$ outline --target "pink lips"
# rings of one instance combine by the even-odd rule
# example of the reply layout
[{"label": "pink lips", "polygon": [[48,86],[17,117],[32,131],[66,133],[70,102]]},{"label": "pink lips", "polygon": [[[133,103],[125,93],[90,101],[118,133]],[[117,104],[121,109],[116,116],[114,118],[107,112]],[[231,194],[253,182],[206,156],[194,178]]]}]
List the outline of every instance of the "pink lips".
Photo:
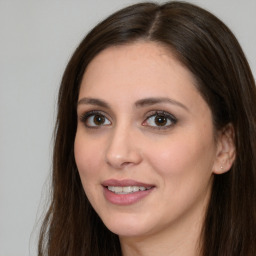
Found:
[{"label": "pink lips", "polygon": [[[104,191],[104,195],[107,201],[108,201],[113,204],[125,206],[126,205],[130,205],[135,203],[141,200],[150,194],[153,190],[155,186],[151,184],[148,184],[139,182],[132,180],[127,179],[123,180],[110,179],[103,182],[102,184]],[[123,187],[131,186],[135,186],[149,188],[149,189],[143,191],[139,191],[127,194],[117,194],[107,189],[108,186]]]}]

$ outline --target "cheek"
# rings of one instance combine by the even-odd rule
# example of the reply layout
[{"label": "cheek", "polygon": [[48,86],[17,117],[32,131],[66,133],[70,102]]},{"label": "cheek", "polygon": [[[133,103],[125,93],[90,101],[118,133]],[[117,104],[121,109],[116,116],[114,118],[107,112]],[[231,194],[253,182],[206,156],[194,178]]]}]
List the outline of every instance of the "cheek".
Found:
[{"label": "cheek", "polygon": [[147,151],[146,155],[147,155],[148,160],[157,172],[161,175],[166,176],[177,177],[181,177],[184,175],[191,175],[202,172],[207,173],[211,172],[211,169],[214,161],[215,155],[215,147],[213,141],[209,137],[204,139],[187,134],[187,135],[173,137],[172,139],[163,141],[158,144],[156,143],[154,147]]},{"label": "cheek", "polygon": [[[157,146],[151,151],[147,151],[147,156],[151,166],[157,174],[162,201],[165,202],[164,211],[173,216],[177,216],[183,212],[187,212],[193,205],[197,205],[207,199],[211,190],[212,167],[215,151],[212,143],[201,143],[201,140],[183,136],[183,138],[172,139],[170,143],[162,144]],[[155,208],[161,208],[161,202],[159,202]]]},{"label": "cheek", "polygon": [[86,181],[91,181],[91,179],[97,176],[100,169],[99,167],[100,163],[99,158],[100,160],[102,150],[100,150],[99,145],[99,144],[92,141],[84,136],[81,136],[79,132],[78,132],[75,139],[74,148],[74,152],[76,164],[83,184],[84,186]]},{"label": "cheek", "polygon": [[86,138],[82,133],[82,137],[79,131],[75,139],[74,147],[74,151],[75,159],[78,170],[83,187],[86,195],[89,200],[93,206],[97,209],[97,203],[100,199],[98,195],[99,182],[100,170],[102,170],[101,165],[100,167],[101,161],[99,160],[102,150],[100,150],[99,145],[88,138]]}]

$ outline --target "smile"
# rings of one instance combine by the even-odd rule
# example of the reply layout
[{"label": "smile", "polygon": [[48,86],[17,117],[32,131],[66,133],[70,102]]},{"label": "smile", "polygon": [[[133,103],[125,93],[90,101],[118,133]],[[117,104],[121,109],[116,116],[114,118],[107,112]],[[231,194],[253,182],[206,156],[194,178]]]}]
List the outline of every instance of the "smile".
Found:
[{"label": "smile", "polygon": [[106,200],[110,203],[116,205],[122,206],[126,206],[134,204],[142,200],[150,195],[155,190],[156,186],[153,184],[145,183],[129,179],[120,180],[114,179],[108,179],[110,180],[106,180],[101,184],[103,188],[103,193]]},{"label": "smile", "polygon": [[108,186],[107,189],[112,192],[116,194],[126,194],[135,193],[135,192],[148,190],[152,187],[136,186],[123,186],[125,187],[117,186]]}]

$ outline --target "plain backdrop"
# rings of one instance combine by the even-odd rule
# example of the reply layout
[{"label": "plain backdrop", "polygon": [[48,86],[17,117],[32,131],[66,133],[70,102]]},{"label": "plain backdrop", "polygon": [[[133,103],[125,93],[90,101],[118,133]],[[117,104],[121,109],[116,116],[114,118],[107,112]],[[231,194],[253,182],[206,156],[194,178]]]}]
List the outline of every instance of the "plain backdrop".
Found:
[{"label": "plain backdrop", "polygon": [[[33,0],[0,0],[0,256],[21,256],[36,255],[36,251],[39,223],[47,201],[48,182],[51,168],[52,134],[56,109],[56,101],[59,84],[65,67],[72,53],[85,34],[98,22],[114,11],[122,7],[139,1],[127,0],[58,0],[37,1]],[[190,2],[198,4],[214,13],[228,25],[237,37],[247,56],[255,77],[256,77],[256,0],[191,0]]]}]

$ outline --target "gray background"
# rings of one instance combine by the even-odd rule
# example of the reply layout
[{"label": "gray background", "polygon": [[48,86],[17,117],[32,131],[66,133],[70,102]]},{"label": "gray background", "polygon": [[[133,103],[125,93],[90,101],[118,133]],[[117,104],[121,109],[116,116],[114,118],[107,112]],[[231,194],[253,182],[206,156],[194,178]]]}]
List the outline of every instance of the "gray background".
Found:
[{"label": "gray background", "polygon": [[[54,122],[57,93],[62,74],[69,58],[77,45],[89,29],[102,19],[112,12],[124,6],[139,1],[125,0],[83,0],[67,1],[47,0],[43,1],[23,0],[0,0],[0,154],[0,256],[17,256],[36,255],[36,244],[40,219],[47,202],[47,186],[51,167],[52,133]],[[191,0],[190,2],[198,4],[214,13],[226,23],[234,32],[241,44],[247,56],[255,77],[256,77],[256,15],[256,0]]]}]

